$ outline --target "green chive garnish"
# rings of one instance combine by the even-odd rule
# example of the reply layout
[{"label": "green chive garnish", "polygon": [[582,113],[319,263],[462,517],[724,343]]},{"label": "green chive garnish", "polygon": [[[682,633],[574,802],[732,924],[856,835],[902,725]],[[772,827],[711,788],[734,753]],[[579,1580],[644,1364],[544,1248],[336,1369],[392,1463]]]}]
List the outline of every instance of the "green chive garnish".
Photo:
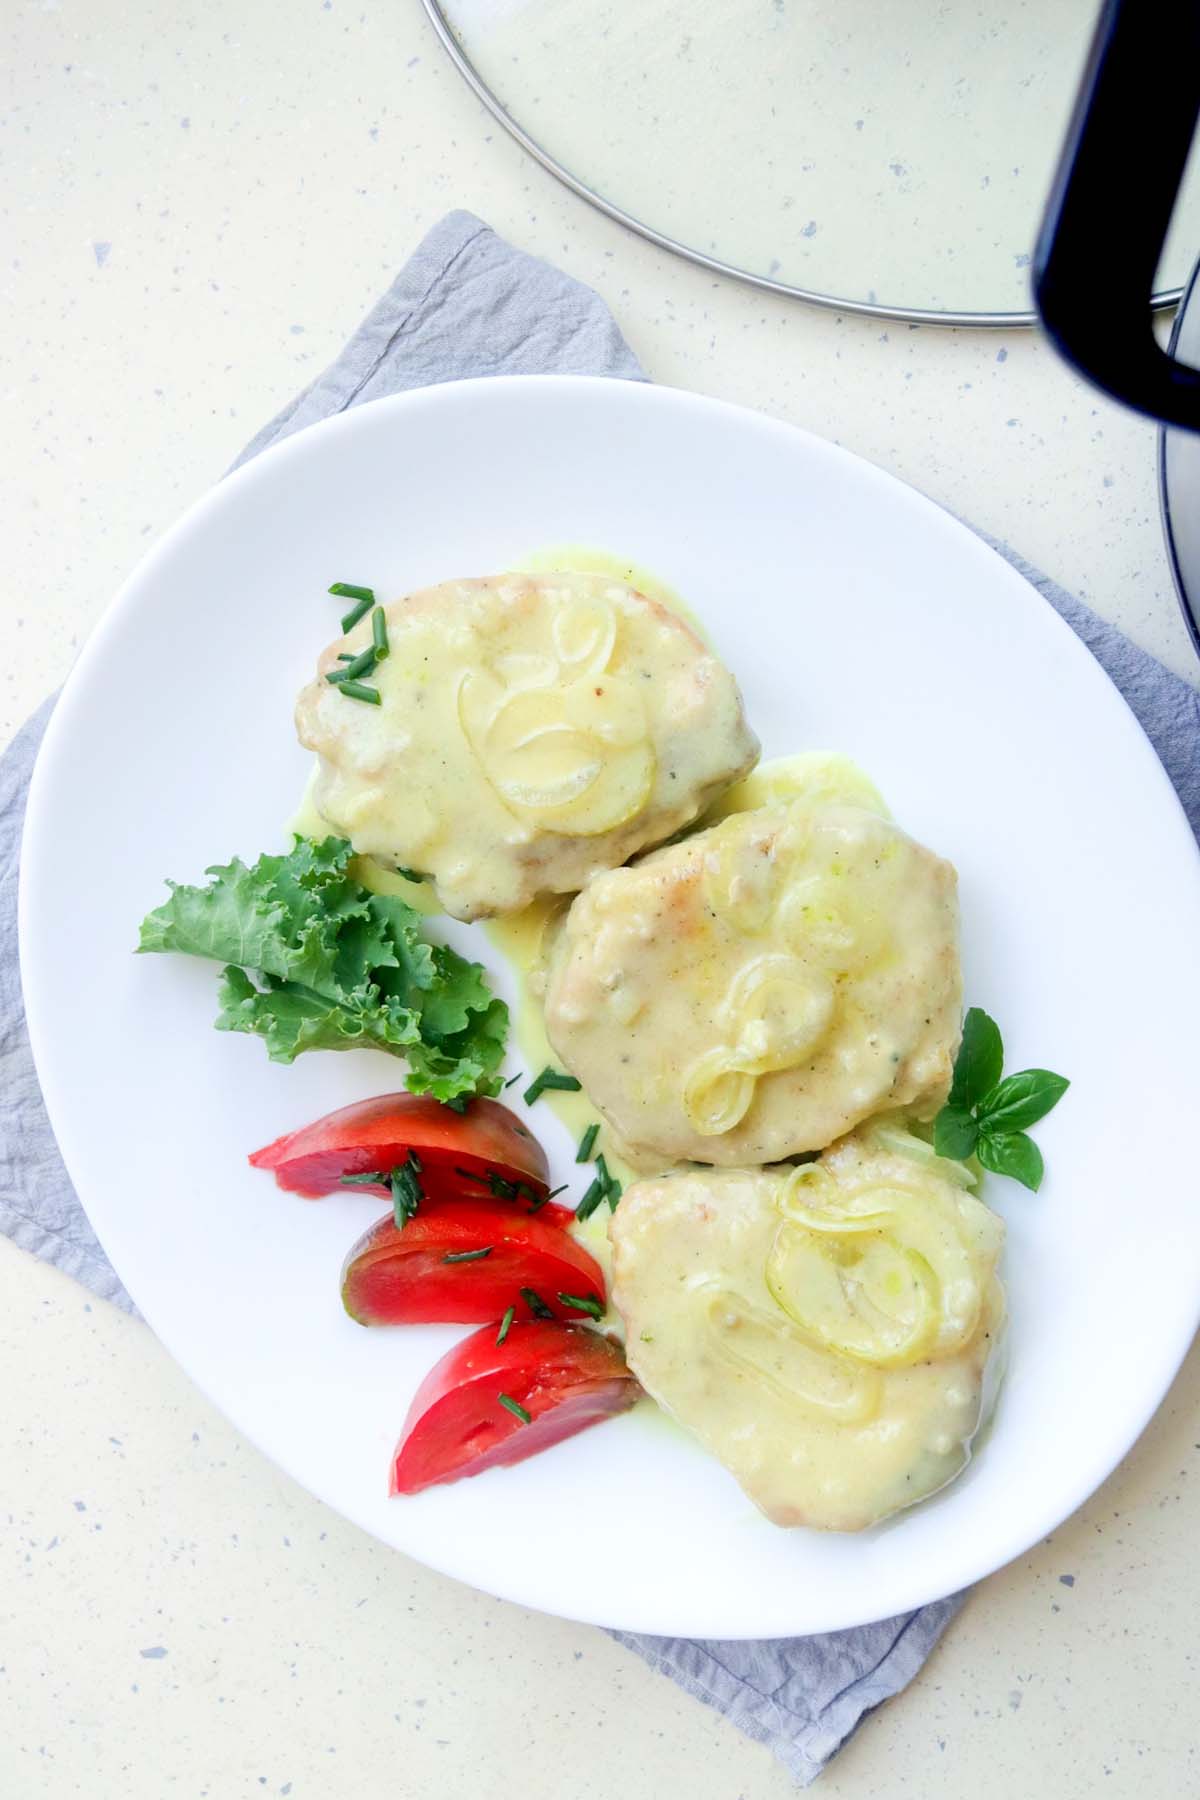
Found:
[{"label": "green chive garnish", "polygon": [[389,653],[389,646],[386,616],[382,607],[377,606],[372,615],[373,650],[377,661],[384,661]]},{"label": "green chive garnish", "polygon": [[506,1393],[502,1392],[498,1395],[499,1403],[523,1424],[527,1425],[532,1422],[532,1415],[526,1408]]},{"label": "green chive garnish", "polygon": [[341,619],[341,626],[343,633],[350,631],[375,604],[375,597],[372,589],[340,582],[332,585],[328,591],[336,597],[353,599],[356,603]]},{"label": "green chive garnish", "polygon": [[623,1192],[622,1184],[614,1179],[610,1179],[606,1195],[608,1205],[611,1213],[615,1211]]},{"label": "green chive garnish", "polygon": [[378,689],[367,686],[355,680],[343,680],[337,684],[340,692],[348,697],[374,705],[381,705],[381,696]]},{"label": "green chive garnish", "polygon": [[492,1252],[494,1245],[474,1250],[445,1254],[442,1259],[443,1264],[453,1264],[470,1262],[488,1257]]},{"label": "green chive garnish", "polygon": [[374,598],[359,601],[349,612],[342,616],[340,623],[343,634],[347,633],[357,625],[371,608]]},{"label": "green chive garnish", "polygon": [[575,1296],[565,1293],[559,1292],[557,1297],[564,1306],[587,1314],[597,1321],[603,1318],[606,1309],[595,1294],[584,1296]]},{"label": "green chive garnish", "polygon": [[327,682],[333,685],[340,685],[374,673],[376,662],[373,647],[368,649],[351,658],[343,669],[328,671],[326,675]]},{"label": "green chive garnish", "polygon": [[521,1072],[518,1072],[503,1083],[504,1090],[514,1084],[521,1079]]},{"label": "green chive garnish", "polygon": [[[537,1211],[550,1196],[542,1194],[528,1182],[520,1179],[513,1181],[501,1175],[497,1170],[490,1168],[482,1174],[455,1165],[454,1173],[464,1180],[486,1188],[492,1197],[508,1200],[528,1199],[531,1203],[530,1211]],[[556,1192],[563,1192],[561,1187]]]},{"label": "green chive garnish", "polygon": [[343,1185],[377,1185],[387,1187],[389,1178],[385,1171],[370,1171],[356,1174],[344,1174],[339,1177],[339,1183]]},{"label": "green chive garnish", "polygon": [[582,1164],[589,1161],[599,1132],[599,1122],[594,1122],[588,1126],[581,1139],[578,1146],[575,1159],[576,1163]]},{"label": "green chive garnish", "polygon": [[393,1217],[397,1230],[402,1230],[408,1221],[415,1215],[424,1196],[418,1177],[421,1167],[420,1162],[410,1153],[404,1164],[392,1170],[390,1180],[393,1203]]},{"label": "green chive garnish", "polygon": [[430,877],[422,872],[402,866],[396,866],[395,873],[407,880],[414,883],[420,883],[428,881]]},{"label": "green chive garnish", "polygon": [[515,1316],[515,1306],[510,1305],[504,1313],[496,1340],[496,1345],[500,1346],[504,1343]]},{"label": "green chive garnish", "polygon": [[532,1288],[523,1287],[518,1290],[521,1297],[526,1303],[531,1313],[535,1318],[547,1320],[551,1320],[555,1317],[553,1311]]},{"label": "green chive garnish", "polygon": [[338,653],[337,660],[346,663],[352,662],[354,659],[354,653]]},{"label": "green chive garnish", "polygon": [[526,1104],[532,1105],[546,1090],[581,1091],[581,1082],[574,1077],[547,1066],[534,1080],[523,1096]]},{"label": "green chive garnish", "polygon": [[581,1199],[576,1210],[576,1219],[581,1222],[586,1221],[597,1209],[606,1197],[606,1184],[598,1174],[593,1180]]},{"label": "green chive garnish", "polygon": [[566,1191],[567,1184],[563,1184],[541,1196],[526,1184],[520,1184],[523,1191],[530,1200],[530,1204],[527,1210],[529,1214],[536,1214],[551,1200]]},{"label": "green chive garnish", "polygon": [[595,1164],[598,1174],[604,1183],[606,1192],[611,1185],[613,1179],[608,1168],[605,1156],[600,1154],[595,1157]]}]

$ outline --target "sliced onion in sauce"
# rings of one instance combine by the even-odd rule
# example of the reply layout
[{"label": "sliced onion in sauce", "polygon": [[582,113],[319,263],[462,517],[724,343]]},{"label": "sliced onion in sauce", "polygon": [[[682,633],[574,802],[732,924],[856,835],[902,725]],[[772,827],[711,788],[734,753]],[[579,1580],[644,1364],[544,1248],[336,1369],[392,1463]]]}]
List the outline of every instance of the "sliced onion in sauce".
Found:
[{"label": "sliced onion in sauce", "polygon": [[791,1067],[814,1049],[824,1036],[834,1014],[834,986],[820,971],[812,969],[796,958],[781,954],[758,956],[739,971],[722,1006],[733,1044],[731,1060],[740,1068],[756,1076]]},{"label": "sliced onion in sauce", "polygon": [[705,1315],[711,1345],[716,1355],[748,1376],[757,1385],[766,1385],[781,1399],[826,1422],[845,1426],[866,1423],[878,1412],[882,1388],[877,1371],[827,1353],[803,1341],[781,1316],[756,1305],[714,1281],[704,1284],[708,1294]]},{"label": "sliced onion in sauce", "polygon": [[[827,1246],[827,1260],[840,1271],[853,1270],[865,1257],[868,1237],[890,1244],[896,1253],[916,1260],[935,1282],[937,1305],[932,1336],[919,1347],[922,1354],[950,1355],[963,1347],[977,1330],[987,1284],[1002,1242],[1002,1226],[994,1214],[957,1186],[914,1160],[911,1181],[841,1183],[819,1162],[793,1170],[776,1204],[786,1224]],[[773,1279],[780,1283],[779,1303],[785,1306],[786,1279],[777,1266]],[[838,1276],[842,1282],[860,1283],[866,1277],[862,1273]],[[784,1254],[778,1239],[773,1256]]]},{"label": "sliced onion in sauce", "polygon": [[969,1190],[977,1188],[978,1176],[963,1163],[939,1156],[933,1146],[915,1134],[900,1120],[881,1119],[861,1128],[862,1135],[878,1150],[904,1157],[942,1179]]},{"label": "sliced onion in sauce", "polygon": [[731,1065],[728,1051],[719,1047],[705,1052],[684,1077],[682,1096],[683,1111],[693,1129],[701,1136],[718,1136],[734,1128],[746,1114],[753,1100],[756,1081],[754,1076]]},{"label": "sliced onion in sauce", "polygon": [[576,729],[591,734],[603,744],[626,748],[641,744],[648,739],[645,703],[640,689],[631,681],[623,677],[607,674],[573,682],[562,690],[564,718]]},{"label": "sliced onion in sauce", "polygon": [[615,610],[608,601],[596,596],[582,597],[575,596],[556,606],[553,612],[551,630],[554,648],[561,664],[574,675],[579,673],[598,674],[607,669],[616,643],[617,623]]},{"label": "sliced onion in sauce", "polygon": [[923,1255],[906,1244],[895,1240],[885,1229],[838,1235],[816,1233],[785,1219],[779,1228],[767,1262],[766,1282],[774,1300],[810,1341],[829,1351],[878,1368],[900,1367],[921,1360],[934,1344],[942,1320],[938,1279]]}]

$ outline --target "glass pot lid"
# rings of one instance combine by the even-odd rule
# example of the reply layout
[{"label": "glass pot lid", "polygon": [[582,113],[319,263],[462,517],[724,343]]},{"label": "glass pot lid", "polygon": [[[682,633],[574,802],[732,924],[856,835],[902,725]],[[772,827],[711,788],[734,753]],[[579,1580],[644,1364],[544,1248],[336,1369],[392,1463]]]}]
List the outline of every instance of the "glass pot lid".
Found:
[{"label": "glass pot lid", "polygon": [[[525,147],[578,193],[647,237],[692,259],[768,288],[839,308],[927,322],[1008,325],[1033,322],[1028,286],[1029,257],[1096,16],[1095,0],[1013,0],[999,8],[972,0],[633,0],[423,0],[443,42],[474,89]],[[1160,268],[1156,304],[1177,301],[1200,240],[1200,181],[1194,159]],[[1119,256],[1122,195],[1114,195],[1113,255]]]}]

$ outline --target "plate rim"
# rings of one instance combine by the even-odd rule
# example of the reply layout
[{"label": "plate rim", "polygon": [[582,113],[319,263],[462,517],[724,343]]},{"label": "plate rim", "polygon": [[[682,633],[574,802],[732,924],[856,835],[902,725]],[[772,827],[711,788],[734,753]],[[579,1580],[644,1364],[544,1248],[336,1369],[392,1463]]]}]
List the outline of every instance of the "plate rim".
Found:
[{"label": "plate rim", "polygon": [[[725,417],[789,440],[798,437],[817,455],[853,468],[856,479],[903,490],[907,499],[1002,576],[1016,603],[1036,609],[1063,643],[1069,639],[1081,670],[1085,663],[1120,704],[1140,741],[1146,767],[1165,798],[1180,845],[1189,852],[1200,896],[1200,852],[1175,789],[1127,701],[1075,632],[1014,565],[958,518],[898,476],[804,428],[738,404],[652,383],[579,375],[482,376],[409,390],[362,404],[400,415],[438,402],[442,393],[460,401],[482,390],[604,393],[615,405],[662,407]],[[71,697],[110,633],[138,601],[138,589],[174,551],[179,540],[203,522],[229,484],[248,485],[260,478],[264,458],[277,467],[305,454],[314,434],[327,439],[355,429],[359,407],[351,407],[277,442],[200,496],[145,554],[98,617],[58,695],[33,769],[22,835],[18,891],[20,965],[23,990],[34,1002],[27,1012],[31,1048],[48,1115],[67,1170],[83,1203],[70,1141],[69,1108],[42,1071],[52,1066],[50,1022],[40,1010],[29,914],[28,863],[36,859],[46,790],[70,727]],[[888,1612],[906,1612],[948,1596],[1012,1562],[1074,1514],[1127,1456],[1161,1406],[1200,1324],[1200,1288],[1196,1290],[1190,1319],[1172,1338],[1147,1392],[1153,1398],[1104,1453],[1092,1456],[1071,1488],[1073,1496],[1065,1512],[1058,1501],[1040,1515],[1037,1526],[995,1536],[995,1546],[982,1560],[966,1551],[951,1559],[931,1592],[927,1580],[900,1581],[888,1597]],[[620,1619],[558,1605],[542,1607],[557,1616],[625,1631],[741,1639],[793,1635],[800,1627],[780,1623],[778,1631],[695,1623],[666,1627],[650,1613],[630,1624],[627,1608]],[[235,1405],[217,1399],[173,1346],[173,1333],[152,1299],[149,1307],[130,1289],[149,1326],[192,1383],[264,1455],[293,1479],[298,1479]],[[439,1573],[516,1604],[537,1607],[517,1585],[465,1576],[436,1557],[388,1543],[351,1507],[329,1500],[301,1481],[306,1491],[377,1539]],[[859,1606],[803,1625],[806,1634],[876,1622],[880,1612]]]}]

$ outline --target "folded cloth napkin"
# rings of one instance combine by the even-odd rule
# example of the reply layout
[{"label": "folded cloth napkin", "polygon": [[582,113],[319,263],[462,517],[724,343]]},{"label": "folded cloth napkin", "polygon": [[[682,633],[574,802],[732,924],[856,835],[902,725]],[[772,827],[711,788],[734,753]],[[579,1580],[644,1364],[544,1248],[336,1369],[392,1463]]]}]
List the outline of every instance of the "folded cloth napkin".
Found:
[{"label": "folded cloth napkin", "polygon": [[[474,375],[565,372],[645,379],[601,299],[571,278],[509,246],[471,214],[455,211],[433,229],[331,366],[256,436],[238,462],[317,420],[389,393]],[[811,1782],[870,1710],[903,1688],[922,1665],[963,1600],[961,1594],[875,1625],[814,1637],[755,1642],[687,1641],[616,1632],[613,1636],[773,1751],[804,1786]],[[20,732],[0,764],[0,1079],[0,1228],[18,1244],[60,1267],[120,1307],[135,1310],[92,1231],[61,1162],[41,1100],[24,1024],[17,959],[16,866],[28,779],[52,703],[48,700]],[[1009,556],[1087,643],[1130,702],[1181,795],[1195,829],[1200,829],[1200,695],[1028,565]]]}]

